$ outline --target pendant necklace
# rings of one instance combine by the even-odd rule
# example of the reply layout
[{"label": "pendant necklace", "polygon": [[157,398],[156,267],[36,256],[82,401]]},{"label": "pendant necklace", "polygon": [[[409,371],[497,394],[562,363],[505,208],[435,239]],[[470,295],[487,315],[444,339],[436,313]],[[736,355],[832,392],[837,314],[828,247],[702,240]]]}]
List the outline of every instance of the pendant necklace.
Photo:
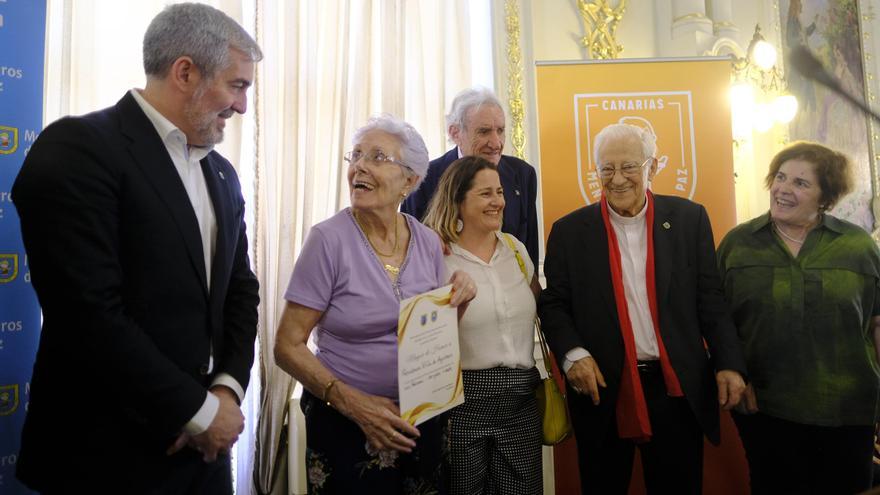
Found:
[{"label": "pendant necklace", "polygon": [[[356,221],[365,235],[369,244],[376,254],[382,257],[389,258],[393,257],[395,255],[398,248],[399,241],[398,234],[398,219],[395,213],[394,242],[392,252],[388,254],[380,252],[370,238],[370,237],[366,230],[355,215],[354,216]],[[395,276],[399,275],[400,268],[383,262],[385,271]]]}]

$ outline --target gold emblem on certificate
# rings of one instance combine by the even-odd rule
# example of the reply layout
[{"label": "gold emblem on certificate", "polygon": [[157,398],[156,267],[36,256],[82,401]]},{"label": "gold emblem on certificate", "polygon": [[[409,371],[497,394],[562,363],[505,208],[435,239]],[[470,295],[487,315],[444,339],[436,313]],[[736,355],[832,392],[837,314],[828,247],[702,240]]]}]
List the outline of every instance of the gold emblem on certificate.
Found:
[{"label": "gold emblem on certificate", "polygon": [[413,425],[417,425],[464,402],[458,332],[457,310],[449,306],[451,284],[402,301],[398,327],[398,382],[401,417]]}]

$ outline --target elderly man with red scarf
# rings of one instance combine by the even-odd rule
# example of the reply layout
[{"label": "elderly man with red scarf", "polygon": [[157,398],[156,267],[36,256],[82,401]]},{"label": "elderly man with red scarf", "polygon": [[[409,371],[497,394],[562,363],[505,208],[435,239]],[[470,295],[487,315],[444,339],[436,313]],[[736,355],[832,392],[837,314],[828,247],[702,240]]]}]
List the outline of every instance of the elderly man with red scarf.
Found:
[{"label": "elderly man with red scarf", "polygon": [[701,494],[703,438],[719,443],[719,405],[727,410],[737,404],[744,389],[745,363],[737,336],[724,302],[717,268],[712,230],[705,208],[686,199],[652,194],[647,187],[657,168],[655,136],[648,130],[628,124],[613,124],[600,131],[594,142],[595,158],[603,192],[601,202],[578,209],[555,222],[549,237],[544,268],[548,284],[540,299],[539,311],[549,344],[565,373],[569,389],[568,400],[577,440],[583,493],[627,494],[635,447],[640,450],[648,493]]}]

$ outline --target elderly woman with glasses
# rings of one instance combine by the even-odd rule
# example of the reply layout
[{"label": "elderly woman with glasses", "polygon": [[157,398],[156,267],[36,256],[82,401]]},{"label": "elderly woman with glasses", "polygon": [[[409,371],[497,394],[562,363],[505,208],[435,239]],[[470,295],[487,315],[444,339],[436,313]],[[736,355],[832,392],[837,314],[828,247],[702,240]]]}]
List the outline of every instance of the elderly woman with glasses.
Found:
[{"label": "elderly woman with glasses", "polygon": [[[451,305],[461,313],[477,291],[472,279],[460,271],[448,277],[439,236],[412,217],[398,212],[401,200],[418,187],[428,168],[428,153],[423,140],[412,126],[387,114],[373,119],[354,133],[353,150],[346,154],[351,206],[312,228],[297,261],[284,299],[288,301],[276,336],[275,355],[278,365],[305,386],[301,403],[306,422],[309,493],[445,493],[447,484],[446,419],[445,414],[414,427],[399,417],[397,372],[397,328],[400,300],[452,283]],[[316,353],[311,352],[306,344],[314,328]]]}]

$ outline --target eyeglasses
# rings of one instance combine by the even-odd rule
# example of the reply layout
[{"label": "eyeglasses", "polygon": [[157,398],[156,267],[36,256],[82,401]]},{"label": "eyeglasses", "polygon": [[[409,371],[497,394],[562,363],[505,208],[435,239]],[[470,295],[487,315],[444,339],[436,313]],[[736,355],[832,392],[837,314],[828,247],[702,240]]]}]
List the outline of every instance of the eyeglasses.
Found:
[{"label": "eyeglasses", "polygon": [[344,160],[351,165],[353,165],[360,160],[363,159],[367,162],[379,165],[386,163],[392,163],[407,169],[411,170],[411,168],[392,156],[386,155],[381,149],[375,149],[366,153],[360,150],[354,150],[347,152],[342,156]]},{"label": "eyeglasses", "polygon": [[654,158],[650,157],[640,164],[633,162],[626,162],[621,164],[620,168],[615,168],[610,164],[606,164],[598,167],[598,174],[603,179],[611,179],[618,171],[625,177],[633,177],[639,174],[644,166]]}]

